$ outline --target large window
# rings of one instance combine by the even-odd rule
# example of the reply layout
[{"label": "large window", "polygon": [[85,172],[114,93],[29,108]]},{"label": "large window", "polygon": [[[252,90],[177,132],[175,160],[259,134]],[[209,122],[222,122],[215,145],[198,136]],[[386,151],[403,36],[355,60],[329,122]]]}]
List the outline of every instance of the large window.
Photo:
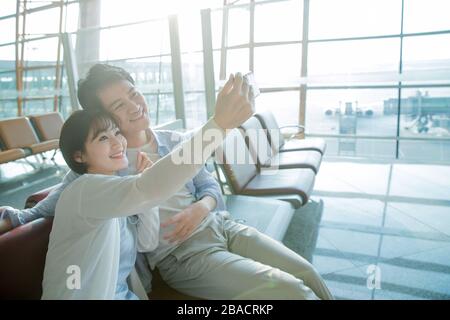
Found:
[{"label": "large window", "polygon": [[15,60],[15,51],[14,45],[5,45],[0,47],[0,88],[1,86],[0,95],[0,118],[6,118],[13,117],[17,115],[17,96],[16,83]]},{"label": "large window", "polygon": [[446,0],[406,0],[404,8],[404,33],[415,33],[439,31],[446,30],[450,30],[450,21],[448,18],[448,12],[450,9],[450,3]]},{"label": "large window", "polygon": [[[450,141],[450,26],[447,13],[450,9],[450,2],[443,0],[268,0],[235,2],[225,8],[228,12],[228,19],[225,23],[228,36],[226,40],[221,42],[215,39],[215,47],[225,42],[226,59],[217,52],[214,56],[216,73],[225,66],[226,73],[242,70],[252,69],[263,93],[257,100],[257,110],[271,109],[282,126],[296,122],[306,126],[306,136],[323,136],[328,142],[327,155],[365,156],[374,158],[437,161],[450,161],[448,149]],[[219,20],[223,15],[216,14],[215,19]],[[421,144],[428,152],[420,151]]]},{"label": "large window", "polygon": [[[100,44],[98,60],[94,57],[89,61],[85,61],[84,71],[93,63],[99,61],[119,65],[132,73],[137,80],[136,84],[146,97],[150,112],[151,124],[155,125],[175,120],[178,115],[183,114],[186,127],[191,128],[197,127],[206,121],[206,107],[204,82],[202,33],[200,15],[200,8],[219,5],[223,2],[206,0],[192,2],[177,0],[173,1],[159,0],[155,1],[131,0],[124,5],[124,1],[114,0],[101,0],[101,10],[99,26],[93,29],[100,29]],[[170,35],[169,15],[176,15],[176,26]],[[178,68],[178,59],[181,59],[181,68]],[[171,47],[175,42],[179,46],[176,48]],[[181,80],[182,86],[178,85]]]},{"label": "large window", "polygon": [[252,71],[262,91],[256,105],[257,111],[272,110],[280,124],[297,123],[299,118],[299,88],[285,87],[293,83],[297,83],[301,73],[302,51],[301,43],[303,26],[302,21],[303,1],[240,1],[225,8],[227,20],[222,21],[223,14],[223,10],[212,15],[213,24],[221,20],[224,28],[227,32],[227,38],[218,40],[213,33],[215,47],[224,44],[214,56],[215,71],[216,81],[219,77],[217,73],[222,69],[226,72],[220,76],[225,77],[230,73]]},{"label": "large window", "polygon": [[412,71],[422,71],[418,74],[416,82],[426,83],[435,82],[443,82],[450,83],[450,77],[448,76],[450,71],[450,33],[445,34],[412,36],[405,37],[403,41],[403,53],[402,58],[403,72],[407,74]]},{"label": "large window", "polygon": [[[146,98],[149,109],[150,119],[150,123],[153,125],[167,122],[175,119],[175,113],[173,93],[172,65],[170,53],[170,42],[167,18],[145,21],[140,23],[101,29],[100,34],[100,42],[99,59],[95,61],[91,60],[85,62],[84,71],[89,66],[97,62],[107,63],[121,67],[128,71],[135,80],[136,85]],[[110,5],[112,6],[116,4],[113,0]],[[111,22],[107,18],[106,22]]]},{"label": "large window", "polygon": [[[450,87],[428,88],[426,87],[409,89],[402,89],[400,104],[401,108],[400,123],[400,136],[410,139],[400,140],[399,153],[399,158],[404,159],[410,159],[422,161],[445,160],[450,158],[450,141],[432,138],[448,137],[448,130],[450,127]],[[398,100],[395,99],[391,102],[398,104]],[[390,108],[385,111],[390,112]]]},{"label": "large window", "polygon": [[270,110],[278,120],[281,123],[296,123],[299,116],[298,112],[299,98],[299,91],[276,91],[274,92],[267,92],[262,94],[258,99],[258,111],[262,112],[263,111]]},{"label": "large window", "polygon": [[[391,114],[385,114],[384,105],[396,98],[398,93],[396,89],[309,89],[307,93],[306,126],[307,134],[313,133],[340,137],[336,139],[328,138],[329,154],[363,157],[375,155],[380,158],[389,159],[395,158],[396,141],[392,138],[396,136],[397,105],[393,104]],[[380,139],[376,137],[391,137],[388,139]],[[366,139],[372,137],[375,139]]]},{"label": "large window", "polygon": [[[78,35],[97,45],[98,51],[82,54],[83,48],[78,48],[78,55],[81,77],[85,75],[89,67],[96,63],[106,63],[121,67],[128,71],[134,79],[137,88],[144,96],[148,105],[151,126],[175,120],[175,108],[169,28],[166,9],[160,0],[152,2],[137,0],[130,0],[125,6],[123,1],[109,0],[102,0],[97,21],[91,21],[78,30]],[[98,39],[88,39],[96,31]]]},{"label": "large window", "polygon": [[300,44],[282,44],[280,45],[255,47],[254,52],[254,72],[260,86],[275,87],[286,82],[298,80],[301,68],[301,48]]},{"label": "large window", "polygon": [[201,20],[200,11],[183,15],[178,18],[181,57],[185,108],[184,109],[186,128],[191,129],[202,125],[207,120],[206,109],[205,84],[204,79],[203,53],[202,52],[203,48],[202,37]]},{"label": "large window", "polygon": [[[306,103],[306,127],[309,135],[322,135],[328,138],[334,152],[339,156],[343,139],[345,148],[352,150],[352,155],[427,161],[450,161],[449,154],[444,149],[449,146],[450,128],[448,122],[450,105],[445,102],[450,97],[448,89],[432,87],[450,84],[450,32],[439,10],[450,9],[448,2],[411,0],[397,1],[330,1],[310,1],[310,42],[308,46],[308,76],[322,75],[322,81],[317,81],[308,88]],[[364,154],[363,149],[372,149],[372,153]],[[355,134],[353,141],[344,135]],[[354,116],[343,116],[346,111]],[[330,23],[323,23],[326,18]],[[339,138],[332,139],[333,134]],[[421,144],[425,149],[418,148]]]},{"label": "large window", "polygon": [[[299,1],[289,1],[287,2],[278,2],[268,3],[264,5],[259,5],[255,6],[254,41],[259,43],[266,42],[295,41],[301,40],[302,30],[302,19],[298,19],[302,12],[302,3]],[[279,17],[282,18],[282,22],[278,21],[277,23],[267,23],[275,17]]]},{"label": "large window", "polygon": [[248,6],[240,6],[235,8],[231,7],[228,13],[228,37],[227,42],[228,46],[240,45],[244,44],[248,44],[250,35],[249,21],[250,17],[250,12]]},{"label": "large window", "polygon": [[309,44],[308,49],[308,75],[314,76],[317,75],[355,75],[363,73],[388,72],[397,72],[399,65],[400,40],[397,38],[390,38],[386,39],[353,40],[349,41],[315,42]]},{"label": "large window", "polygon": [[[327,156],[365,156],[375,158],[449,162],[450,121],[450,23],[448,17],[450,2],[445,0],[201,0],[193,2],[181,0],[130,0],[125,3],[121,0],[71,1],[27,1],[27,6],[20,5],[18,14],[15,0],[3,0],[0,27],[0,115],[4,117],[57,110],[67,114],[71,110],[59,31],[71,32],[80,76],[84,76],[89,67],[98,61],[125,67],[135,77],[137,85],[148,100],[152,126],[183,117],[187,128],[197,127],[205,121],[212,107],[211,91],[217,92],[229,73],[253,71],[262,93],[255,103],[257,111],[271,109],[281,125],[300,124],[306,126],[306,136],[324,137],[328,143]],[[205,15],[199,9],[210,7],[212,53],[205,49]],[[204,80],[214,74],[215,88]],[[21,18],[16,35],[16,17]],[[206,57],[213,57],[213,65],[208,64]],[[421,152],[417,146],[424,146],[428,152]],[[16,44],[16,36],[26,40]],[[20,60],[16,71],[16,55]]]},{"label": "large window", "polygon": [[402,0],[309,0],[309,39],[313,40],[322,39],[346,38],[376,36],[399,34],[401,26],[401,12]]},{"label": "large window", "polygon": [[37,1],[31,0],[25,1],[3,0],[0,21],[0,118],[6,118],[24,115],[45,113],[59,110],[65,116],[71,111],[72,107],[70,102],[66,76],[64,71],[63,50],[61,38],[61,33],[74,30],[78,27],[79,1]]}]

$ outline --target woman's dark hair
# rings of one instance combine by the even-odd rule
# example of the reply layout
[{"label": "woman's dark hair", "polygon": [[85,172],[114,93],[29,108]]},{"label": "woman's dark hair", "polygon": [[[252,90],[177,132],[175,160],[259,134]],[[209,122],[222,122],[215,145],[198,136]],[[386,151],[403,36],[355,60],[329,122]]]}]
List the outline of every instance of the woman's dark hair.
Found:
[{"label": "woman's dark hair", "polygon": [[85,144],[87,141],[89,133],[92,131],[93,140],[101,133],[112,128],[118,127],[116,122],[112,116],[107,113],[102,111],[98,112],[94,112],[85,110],[79,110],[72,113],[70,117],[65,122],[61,130],[59,146],[63,156],[68,166],[75,172],[79,174],[83,174],[87,172],[87,165],[84,163],[75,162],[75,153],[78,152],[85,153]]},{"label": "woman's dark hair", "polygon": [[106,64],[95,64],[89,69],[86,78],[78,80],[78,93],[77,93],[79,102],[83,109],[88,110],[96,110],[98,111],[103,110],[100,100],[97,95],[98,91],[112,83],[123,80],[128,81],[132,84],[135,84],[134,80],[128,72],[122,68]]}]

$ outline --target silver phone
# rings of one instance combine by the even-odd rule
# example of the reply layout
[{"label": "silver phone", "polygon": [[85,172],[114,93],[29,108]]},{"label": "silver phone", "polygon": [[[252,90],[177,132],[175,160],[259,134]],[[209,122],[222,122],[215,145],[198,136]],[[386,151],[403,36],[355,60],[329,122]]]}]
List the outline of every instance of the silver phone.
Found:
[{"label": "silver phone", "polygon": [[253,93],[254,98],[255,98],[260,95],[260,91],[258,85],[256,84],[253,72],[247,72],[243,77],[245,82],[249,85],[250,89]]}]

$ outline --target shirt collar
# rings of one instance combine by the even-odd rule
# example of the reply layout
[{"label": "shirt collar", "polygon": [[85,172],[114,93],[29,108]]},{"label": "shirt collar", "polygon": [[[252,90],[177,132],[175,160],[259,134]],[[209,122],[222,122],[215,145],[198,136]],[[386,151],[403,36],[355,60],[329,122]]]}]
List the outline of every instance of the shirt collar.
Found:
[{"label": "shirt collar", "polygon": [[152,134],[154,138],[157,145],[157,151],[160,157],[162,157],[169,153],[170,150],[168,146],[162,142],[163,138],[162,140],[160,136],[161,133],[150,128],[148,128],[148,133]]}]

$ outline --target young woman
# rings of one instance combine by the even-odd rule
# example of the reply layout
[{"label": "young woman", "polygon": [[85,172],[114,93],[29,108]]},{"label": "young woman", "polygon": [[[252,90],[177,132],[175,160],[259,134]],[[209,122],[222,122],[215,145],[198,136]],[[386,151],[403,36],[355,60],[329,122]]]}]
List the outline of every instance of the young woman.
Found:
[{"label": "young woman", "polygon": [[[140,214],[152,215],[148,209],[166,200],[178,190],[201,169],[206,159],[222,141],[225,135],[225,129],[237,127],[252,115],[252,107],[248,100],[248,88],[241,83],[234,85],[232,76],[225,86],[216,106],[216,114],[192,138],[137,176],[119,177],[115,175],[117,171],[127,168],[128,161],[125,155],[127,143],[111,116],[104,113],[91,113],[87,111],[78,111],[71,115],[62,128],[60,140],[60,148],[69,167],[81,176],[64,189],[58,200],[45,263],[42,299],[137,299],[136,295],[129,290],[126,281],[135,263],[136,251],[136,230],[123,230],[129,227],[125,219]],[[202,159],[202,163],[174,163],[173,156],[181,160],[184,150],[191,150],[193,141],[202,140],[205,133],[209,136],[208,143],[195,143],[194,151],[200,156],[195,159]],[[158,224],[146,234],[158,233]],[[215,139],[211,139],[211,130]]]}]

